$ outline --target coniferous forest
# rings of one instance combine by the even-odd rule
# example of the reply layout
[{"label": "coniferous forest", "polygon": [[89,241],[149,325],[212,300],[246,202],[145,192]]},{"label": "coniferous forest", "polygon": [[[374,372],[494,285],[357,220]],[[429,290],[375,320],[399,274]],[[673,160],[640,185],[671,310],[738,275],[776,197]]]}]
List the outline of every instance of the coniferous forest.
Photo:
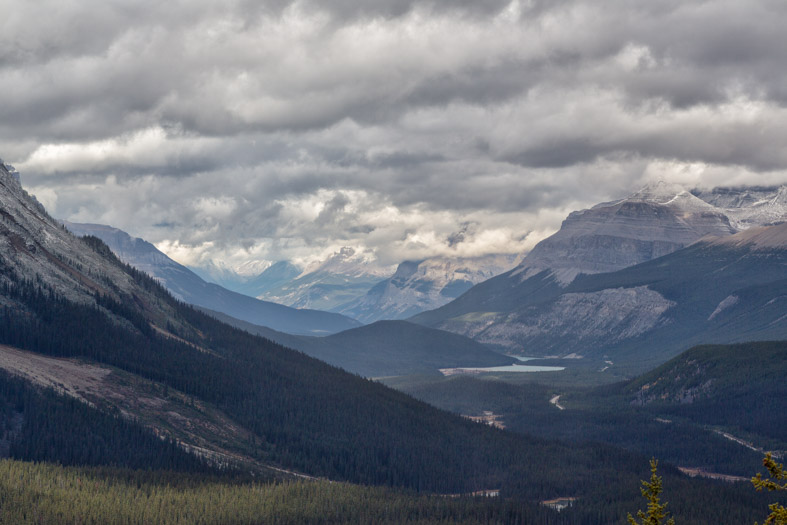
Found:
[{"label": "coniferous forest", "polygon": [[[178,337],[164,337],[154,332],[132,296],[120,301],[97,294],[95,304],[73,304],[39,283],[19,278],[5,282],[3,293],[17,305],[0,309],[0,343],[47,355],[83,359],[116,367],[214,404],[254,433],[256,456],[274,465],[330,480],[397,488],[378,501],[394,511],[393,523],[406,515],[413,520],[471,522],[616,523],[638,504],[638,482],[647,474],[647,457],[605,445],[591,444],[572,445],[505,432],[433,408],[406,395],[223,324],[175,300],[154,281],[138,271],[125,267],[139,285],[176,312],[166,327]],[[188,481],[190,473],[211,471],[211,466],[133,422],[3,376],[0,382],[8,454],[14,458],[79,466],[103,465],[147,471],[122,471],[142,490],[153,490],[145,480],[176,471]],[[756,518],[768,499],[744,486],[685,479],[673,470],[665,469],[666,496],[675,515],[689,522],[697,516],[713,516],[717,523],[737,523]],[[321,492],[322,483],[254,488],[239,470],[221,471],[212,468],[216,483],[242,493],[250,490],[293,491],[301,497],[333,502],[341,497]],[[499,489],[502,497],[494,500],[433,499],[415,494],[464,494],[485,489]],[[109,499],[124,508],[136,499],[118,496],[102,479],[93,486],[103,488],[96,497]],[[561,497],[575,498],[575,504],[559,513],[538,503]],[[352,494],[384,494],[352,485],[337,485],[335,490]],[[40,476],[56,475],[50,467],[8,463],[15,468],[39,470]],[[222,509],[204,500],[205,516],[221,516]],[[46,508],[53,499],[40,498],[40,513],[61,512]],[[14,489],[23,502],[29,487],[25,484]],[[425,509],[423,514],[406,514],[411,505]],[[167,491],[158,496],[177,509]],[[186,496],[200,501],[204,492],[195,491]],[[57,475],[71,476],[74,471],[57,471]],[[78,493],[65,499],[79,502]],[[177,512],[164,520],[179,520]]]}]

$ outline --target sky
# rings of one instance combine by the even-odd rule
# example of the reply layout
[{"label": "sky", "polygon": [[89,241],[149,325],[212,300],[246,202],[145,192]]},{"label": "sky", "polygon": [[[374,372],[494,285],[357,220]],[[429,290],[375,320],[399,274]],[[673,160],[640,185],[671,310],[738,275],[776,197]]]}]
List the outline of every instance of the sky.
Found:
[{"label": "sky", "polygon": [[381,265],[436,256],[471,257],[494,253],[520,254],[557,229],[568,212],[631,194],[645,184],[665,180],[695,187],[784,184],[787,180],[787,6],[783,0],[690,1],[680,0],[479,0],[255,1],[169,0],[0,0],[0,156],[21,171],[23,185],[56,217],[73,221],[109,224],[150,241],[182,263],[201,267],[211,261],[232,267],[254,261],[294,260],[304,265],[348,246]]}]

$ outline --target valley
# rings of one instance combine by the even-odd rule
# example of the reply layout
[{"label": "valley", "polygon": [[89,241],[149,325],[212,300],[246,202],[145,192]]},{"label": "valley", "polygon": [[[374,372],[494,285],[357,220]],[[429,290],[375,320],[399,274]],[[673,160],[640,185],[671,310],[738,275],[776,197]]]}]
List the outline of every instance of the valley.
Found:
[{"label": "valley", "polygon": [[[602,513],[615,521],[636,505],[638,480],[646,475],[647,457],[660,457],[675,514],[689,518],[697,504],[719,522],[755,517],[764,499],[738,482],[714,488],[711,500],[703,476],[731,481],[757,471],[762,452],[785,450],[783,420],[768,415],[783,408],[784,343],[749,343],[743,347],[698,347],[682,353],[684,345],[713,333],[717,339],[783,334],[783,225],[775,225],[696,243],[658,258],[612,272],[576,275],[568,284],[543,271],[524,280],[516,295],[490,297],[484,310],[447,320],[488,323],[486,328],[463,335],[425,325],[423,313],[411,320],[386,320],[318,336],[324,313],[275,305],[292,322],[313,322],[289,333],[202,306],[199,310],[173,297],[161,284],[178,289],[182,299],[194,288],[210,306],[238,299],[264,318],[264,303],[206,283],[144,242],[117,230],[94,226],[79,239],[60,226],[11,179],[5,178],[0,196],[4,206],[0,327],[0,401],[4,449],[15,460],[55,462],[72,467],[112,467],[121,479],[135,476],[141,465],[175,470],[188,487],[215,478],[215,489],[229,494],[276,482],[300,492],[299,484],[339,483],[336,502],[373,487],[388,487],[378,496],[424,513],[424,521],[458,512],[524,516],[534,523],[581,522]],[[507,287],[511,273],[480,283],[430,316],[478,294]],[[429,495],[462,494],[454,503],[433,503]],[[708,274],[724,283],[701,297],[692,291],[709,287]],[[486,503],[472,496],[493,489],[498,496]],[[499,352],[513,346],[530,357],[516,357]],[[700,318],[709,326],[689,338]],[[118,253],[142,266],[140,270],[119,259]],[[67,471],[48,471],[47,476],[71,476]],[[16,469],[29,469],[28,463],[7,464]],[[508,314],[504,307],[525,298]],[[224,513],[218,502],[208,513]],[[503,332],[490,331],[504,321]]]},{"label": "valley", "polygon": [[0,45],[0,525],[334,525],[787,525],[787,181],[787,2],[776,0],[657,1],[441,0],[300,0],[204,2],[1,0]]}]

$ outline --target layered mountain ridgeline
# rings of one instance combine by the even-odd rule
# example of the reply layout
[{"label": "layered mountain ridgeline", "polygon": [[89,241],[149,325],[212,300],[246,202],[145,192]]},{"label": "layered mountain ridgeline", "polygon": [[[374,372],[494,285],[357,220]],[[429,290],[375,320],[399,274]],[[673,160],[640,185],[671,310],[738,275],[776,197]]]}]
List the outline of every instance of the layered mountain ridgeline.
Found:
[{"label": "layered mountain ridgeline", "polygon": [[368,377],[380,377],[419,374],[437,374],[439,369],[463,367],[488,367],[501,366],[517,363],[516,359],[493,351],[474,340],[455,334],[418,325],[404,321],[379,321],[372,324],[323,337],[293,336],[241,321],[216,312],[206,311],[211,315],[226,323],[251,333],[256,334],[356,374]]},{"label": "layered mountain ridgeline", "polygon": [[658,457],[696,473],[746,481],[759,466],[765,450],[783,455],[787,449],[787,423],[783,415],[787,410],[787,386],[783,380],[787,371],[787,342],[766,342],[725,346],[717,345],[696,347],[671,360],[657,369],[629,382],[593,388],[557,387],[538,383],[518,385],[466,376],[405,382],[399,382],[397,387],[436,406],[469,416],[494,418],[495,423],[511,430],[547,438],[584,442],[591,441],[605,442]]},{"label": "layered mountain ridgeline", "polygon": [[295,278],[276,287],[271,288],[258,296],[258,298],[298,308],[313,308],[337,312],[340,306],[365,295],[372,287],[391,274],[391,269],[378,266],[365,255],[350,247],[344,247],[323,261],[310,265]]},{"label": "layered mountain ridgeline", "polygon": [[[703,241],[660,258],[612,273],[579,276],[564,287],[547,270],[516,285],[516,276],[508,274],[486,282],[470,291],[458,301],[428,315],[423,314],[414,319],[440,328],[472,336],[476,340],[526,355],[584,356],[632,372],[641,372],[659,364],[691,346],[702,343],[725,343],[754,340],[787,338],[787,323],[782,322],[787,310],[787,223],[745,231],[719,240]],[[459,306],[469,311],[472,301],[478,306],[465,314]]]},{"label": "layered mountain ridgeline", "polygon": [[147,273],[163,284],[175,297],[185,302],[220,312],[248,322],[269,327],[287,333],[314,335],[330,334],[360,325],[354,320],[338,314],[306,309],[297,309],[270,302],[259,300],[205,281],[189,269],[173,260],[146,241],[132,237],[119,229],[101,225],[72,223],[63,221],[67,228],[76,235],[92,235],[103,240],[121,260]]},{"label": "layered mountain ridgeline", "polygon": [[[336,314],[305,310],[298,310],[253,299],[205,282],[189,270],[171,259],[144,240],[132,237],[118,229],[106,226],[64,222],[68,229],[78,235],[93,235],[107,242],[113,253],[123,261],[150,275],[163,284],[178,298],[202,308],[216,318],[250,332],[295,349],[349,371],[369,377],[434,372],[441,368],[469,366],[497,366],[513,363],[513,359],[492,351],[481,344],[458,335],[402,322],[394,325],[380,324],[348,331],[336,337],[298,337],[297,334],[331,333],[341,326],[336,320],[350,326],[359,325]],[[326,319],[333,325],[325,325]]]},{"label": "layered mountain ridgeline", "polygon": [[[722,211],[701,200],[678,186],[661,183],[644,189],[625,199],[601,204],[589,209],[571,213],[558,232],[537,244],[515,269],[475,286],[462,296],[441,308],[418,315],[413,320],[435,327],[446,320],[468,315],[471,319],[483,318],[485,324],[492,324],[487,312],[508,312],[525,303],[541,301],[544,297],[558,296],[561,288],[572,282],[578,275],[612,272],[665,255],[690,244],[707,235],[729,235],[735,231]],[[465,330],[455,325],[454,330],[467,335],[477,332],[478,327],[471,324]]]},{"label": "layered mountain ridgeline", "polygon": [[739,230],[760,226],[773,224],[783,221],[787,218],[787,186],[753,187],[721,187],[710,189],[700,189],[692,190],[692,194],[721,210],[729,217],[732,225]]},{"label": "layered mountain ridgeline", "polygon": [[476,258],[453,258],[437,257],[421,261],[406,261],[400,264],[392,277],[375,285],[362,297],[338,307],[334,310],[367,323],[383,319],[403,319],[424,311],[439,307],[460,296],[474,285],[509,270],[515,263],[516,257],[507,255],[492,255]]},{"label": "layered mountain ridgeline", "polygon": [[200,266],[192,266],[188,268],[206,281],[216,284],[233,291],[252,297],[257,297],[267,291],[282,285],[296,278],[302,273],[302,269],[287,261],[280,261],[269,265],[265,262],[252,261],[236,267],[228,267],[224,264],[211,261]]},{"label": "layered mountain ridgeline", "polygon": [[[728,237],[739,228],[787,220],[787,207],[781,201],[786,188],[741,188],[691,193],[678,186],[661,183],[647,188],[623,200],[600,204],[590,209],[572,213],[557,233],[538,244],[514,270],[474,286],[462,296],[440,308],[412,317],[414,322],[463,334],[485,343],[497,345],[506,352],[535,356],[580,354],[594,346],[603,353],[653,330],[668,321],[676,302],[658,292],[644,276],[639,286],[607,279],[608,286],[600,287],[588,276],[611,273],[673,253],[707,236]],[[719,342],[729,342],[770,336],[768,330],[749,332],[744,329],[738,338],[712,339]],[[642,371],[675,354],[671,347],[664,356],[651,360],[637,370]],[[703,339],[695,339],[677,349],[685,349]],[[719,299],[708,313],[709,317],[726,296]],[[672,261],[674,272],[683,271]]]},{"label": "layered mountain ridgeline", "polygon": [[[120,262],[105,244],[95,237],[76,238],[53,222],[28,198],[9,176],[1,173],[0,199],[3,203],[0,270],[0,342],[11,347],[3,350],[2,368],[37,384],[52,384],[66,394],[94,404],[93,409],[139,419],[140,424],[206,459],[209,463],[257,471],[280,469],[333,479],[453,494],[500,488],[502,496],[536,502],[570,495],[578,498],[568,522],[616,521],[637,504],[639,494],[631,490],[646,473],[646,458],[598,445],[569,446],[495,430],[438,410],[412,398],[221,323],[172,298],[153,278]],[[681,478],[666,468],[667,481],[680,490],[674,504],[688,519],[698,511],[723,524],[730,516],[751,519],[761,505],[752,495],[729,488],[707,497],[708,487]],[[21,410],[22,417],[37,421],[35,412]],[[59,457],[60,440],[51,449]]]}]

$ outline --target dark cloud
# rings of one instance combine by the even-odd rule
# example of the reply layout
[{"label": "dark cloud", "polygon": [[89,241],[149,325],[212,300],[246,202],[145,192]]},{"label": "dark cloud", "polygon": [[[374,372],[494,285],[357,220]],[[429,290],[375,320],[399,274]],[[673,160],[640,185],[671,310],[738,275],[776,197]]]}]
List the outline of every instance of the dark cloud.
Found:
[{"label": "dark cloud", "polygon": [[448,253],[515,252],[557,227],[567,211],[626,194],[654,175],[699,184],[787,181],[787,46],[783,46],[787,4],[778,0],[691,2],[672,0],[649,2],[578,0],[465,1],[445,0],[210,1],[200,0],[105,2],[78,0],[4,1],[0,33],[0,155],[18,165],[24,178],[56,215],[76,220],[111,223],[196,257],[283,259],[332,252],[344,245],[373,250],[388,261]]}]

